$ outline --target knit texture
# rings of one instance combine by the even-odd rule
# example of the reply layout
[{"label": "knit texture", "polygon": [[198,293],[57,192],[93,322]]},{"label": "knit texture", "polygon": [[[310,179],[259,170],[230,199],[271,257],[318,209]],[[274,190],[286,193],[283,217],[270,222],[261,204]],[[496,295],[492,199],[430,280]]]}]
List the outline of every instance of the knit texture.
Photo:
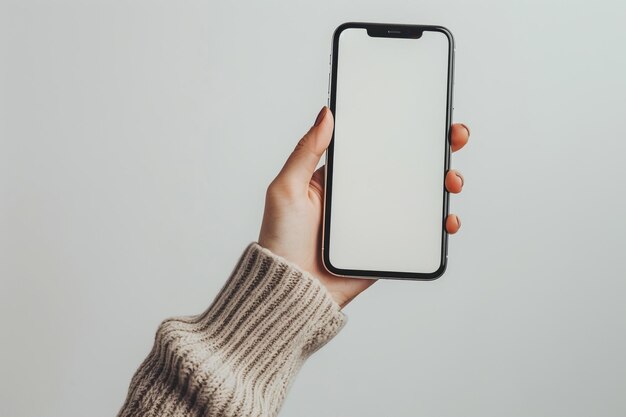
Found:
[{"label": "knit texture", "polygon": [[153,349],[132,378],[127,398],[118,416],[166,416],[193,417],[276,416],[283,402],[288,388],[305,359],[336,335],[347,319],[319,281],[286,260],[253,243],[247,248],[227,282],[213,303],[202,315],[166,319],[158,328]]}]

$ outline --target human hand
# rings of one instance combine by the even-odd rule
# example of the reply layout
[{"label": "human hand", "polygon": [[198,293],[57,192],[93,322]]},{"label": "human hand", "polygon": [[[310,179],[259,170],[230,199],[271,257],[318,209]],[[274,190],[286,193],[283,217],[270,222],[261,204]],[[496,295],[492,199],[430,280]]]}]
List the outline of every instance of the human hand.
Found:
[{"label": "human hand", "polygon": [[[258,244],[292,262],[319,279],[333,298],[342,308],[377,280],[373,279],[350,278],[335,276],[326,271],[321,261],[321,239],[324,187],[324,168],[314,170],[330,142],[334,125],[333,117],[328,107],[323,107],[318,115],[314,124],[297,145],[280,172],[267,189],[264,214]],[[469,130],[464,124],[453,124],[450,131],[450,145],[453,152],[460,150],[468,142]],[[464,182],[462,175],[457,170],[450,170],[445,176],[445,186],[448,191],[455,194],[461,192]],[[459,229],[461,224],[458,215],[450,214],[446,220],[446,229],[449,234],[455,234]]]}]

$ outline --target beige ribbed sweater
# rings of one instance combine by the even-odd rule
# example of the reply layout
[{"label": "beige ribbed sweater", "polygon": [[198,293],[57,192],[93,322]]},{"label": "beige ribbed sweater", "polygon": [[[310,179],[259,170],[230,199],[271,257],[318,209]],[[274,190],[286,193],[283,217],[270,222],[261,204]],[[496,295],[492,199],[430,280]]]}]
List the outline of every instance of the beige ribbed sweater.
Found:
[{"label": "beige ribbed sweater", "polygon": [[153,349],[132,378],[127,398],[118,416],[164,416],[195,417],[274,416],[278,413],[290,384],[306,358],[330,340],[344,325],[346,318],[319,281],[286,260],[253,243],[247,248],[227,282],[211,306],[201,315],[166,319],[158,328]]}]

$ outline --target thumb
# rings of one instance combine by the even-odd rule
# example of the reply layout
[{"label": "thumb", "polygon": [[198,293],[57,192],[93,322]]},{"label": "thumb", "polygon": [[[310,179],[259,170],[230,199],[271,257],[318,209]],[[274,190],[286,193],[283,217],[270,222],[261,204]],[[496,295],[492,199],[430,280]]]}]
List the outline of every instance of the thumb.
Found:
[{"label": "thumb", "polygon": [[286,162],[278,176],[277,180],[298,188],[306,189],[318,164],[320,159],[330,142],[332,135],[334,123],[332,114],[328,108],[324,106],[318,115],[314,124],[310,129],[298,143]]}]

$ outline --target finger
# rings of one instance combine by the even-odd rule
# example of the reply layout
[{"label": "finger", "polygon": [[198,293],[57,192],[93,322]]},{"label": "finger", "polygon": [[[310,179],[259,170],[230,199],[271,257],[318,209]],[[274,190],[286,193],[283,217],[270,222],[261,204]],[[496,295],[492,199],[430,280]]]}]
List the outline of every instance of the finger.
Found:
[{"label": "finger", "polygon": [[286,163],[276,179],[305,190],[308,186],[311,180],[316,167],[319,161],[329,144],[332,136],[333,126],[333,118],[329,109],[325,105],[320,112],[313,126],[298,143],[296,147],[286,162]]},{"label": "finger", "polygon": [[461,222],[459,217],[454,214],[452,214],[447,217],[446,222],[446,229],[449,234],[453,234],[457,233],[461,226]]},{"label": "finger", "polygon": [[323,190],[325,181],[325,165],[323,165],[314,172],[311,179],[311,183],[314,184]]},{"label": "finger", "polygon": [[461,123],[456,123],[451,126],[450,135],[450,140],[452,151],[455,152],[463,148],[467,143],[470,135],[470,131],[468,127]]},{"label": "finger", "polygon": [[464,179],[462,175],[458,171],[454,170],[450,170],[446,175],[445,180],[445,186],[448,191],[452,193],[456,194],[461,192],[464,184]]}]

